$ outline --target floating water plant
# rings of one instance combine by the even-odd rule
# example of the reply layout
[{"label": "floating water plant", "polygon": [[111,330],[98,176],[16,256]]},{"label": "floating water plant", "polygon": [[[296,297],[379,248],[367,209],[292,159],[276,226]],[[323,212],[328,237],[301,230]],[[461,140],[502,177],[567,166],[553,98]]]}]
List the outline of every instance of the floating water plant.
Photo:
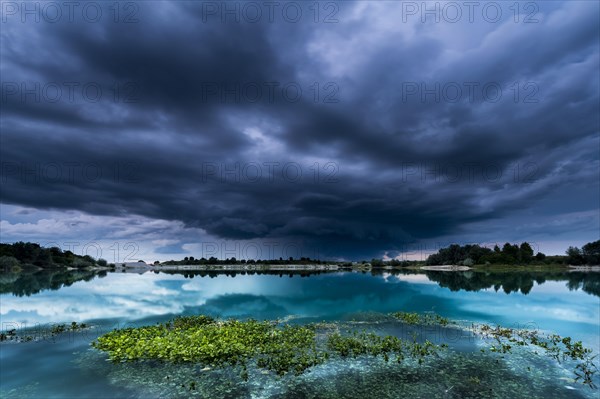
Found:
[{"label": "floating water plant", "polygon": [[36,328],[24,330],[31,334],[18,334],[16,329],[10,329],[5,332],[0,332],[0,341],[28,342],[35,341],[42,339],[51,338],[62,334],[66,332],[72,332],[81,331],[88,328],[90,326],[84,323],[71,322],[71,324],[54,324],[47,327],[41,326]]},{"label": "floating water plant", "polygon": [[[206,315],[179,317],[167,323],[135,328],[118,329],[101,336],[92,344],[95,348],[107,352],[112,362],[155,361],[174,363],[196,363],[205,368],[219,368],[232,366],[240,370],[241,377],[247,381],[251,365],[281,376],[287,374],[299,375],[331,358],[342,360],[366,356],[383,358],[386,363],[392,360],[401,363],[408,358],[415,360],[420,364],[427,358],[437,354],[448,345],[437,345],[427,340],[418,343],[415,333],[412,340],[406,340],[393,336],[349,329],[342,332],[337,323],[323,323],[304,325],[292,325],[280,322],[248,320],[216,320]],[[485,339],[490,337],[494,342],[488,351],[509,354],[516,347],[530,345],[544,350],[548,355],[560,362],[567,359],[578,361],[575,371],[575,380],[594,388],[593,378],[597,370],[591,350],[583,347],[581,342],[556,335],[543,335],[535,331],[514,329],[484,325],[473,325],[467,330]],[[391,315],[404,324],[421,325],[459,326],[459,325],[439,315],[398,312]]]},{"label": "floating water plant", "polygon": [[577,364],[574,372],[576,376],[575,381],[580,381],[584,384],[593,388],[597,388],[592,378],[598,371],[597,365],[593,362],[597,355],[592,356],[593,350],[584,347],[581,341],[573,342],[572,337],[564,337],[554,334],[543,334],[536,330],[532,330],[505,328],[499,326],[493,327],[485,324],[477,325],[471,325],[471,331],[485,338],[491,338],[495,340],[495,344],[490,347],[490,352],[510,353],[514,346],[527,346],[531,345],[538,348],[543,349],[546,354],[559,362],[569,359],[581,362]]},{"label": "floating water plant", "polygon": [[355,358],[362,355],[378,356],[382,356],[387,363],[392,355],[394,356],[399,364],[407,356],[417,359],[420,365],[426,356],[435,355],[440,347],[426,340],[422,345],[413,338],[413,342],[407,342],[393,336],[379,336],[378,334],[362,332],[363,333],[353,332],[348,336],[343,336],[339,333],[335,333],[328,336],[327,346],[333,352],[343,357],[351,357]]},{"label": "floating water plant", "polygon": [[[407,343],[393,336],[382,337],[372,333],[365,333],[343,336],[337,332],[326,334],[326,340],[317,339],[316,325],[298,326],[255,320],[239,321],[235,320],[217,321],[205,315],[177,318],[171,322],[151,326],[115,330],[100,337],[92,345],[96,348],[108,353],[112,362],[122,362],[142,360],[156,360],[168,362],[194,362],[210,367],[237,366],[241,368],[242,377],[248,378],[247,368],[250,361],[254,361],[257,367],[275,372],[278,376],[290,373],[300,375],[310,368],[323,363],[332,355],[349,356],[355,357],[360,355],[381,356],[386,360],[393,354],[399,362],[406,356],[420,359],[433,353],[437,346],[429,342],[422,344],[415,342]],[[326,345],[317,345],[321,340]]]},{"label": "floating water plant", "polygon": [[266,321],[261,322],[255,320],[239,321],[235,320],[217,321],[209,317],[201,315],[178,318],[169,323],[152,326],[115,330],[98,338],[93,346],[108,353],[111,360],[115,362],[143,360],[156,360],[172,362],[194,362],[213,367],[229,366],[241,366],[243,376],[247,374],[246,368],[249,360],[255,359],[258,367],[273,371],[279,375],[291,372],[299,374],[308,368],[323,362],[327,356],[316,349],[315,329],[308,326],[299,326],[281,325]]},{"label": "floating water plant", "polygon": [[417,325],[435,325],[446,326],[451,323],[449,319],[436,314],[430,313],[421,314],[412,312],[395,312],[390,315],[406,324]]}]

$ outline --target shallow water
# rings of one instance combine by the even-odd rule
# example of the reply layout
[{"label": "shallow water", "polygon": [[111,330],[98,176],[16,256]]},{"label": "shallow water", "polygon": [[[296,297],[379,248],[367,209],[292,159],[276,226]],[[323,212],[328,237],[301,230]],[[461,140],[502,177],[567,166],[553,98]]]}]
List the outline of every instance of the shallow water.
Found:
[{"label": "shallow water", "polygon": [[[302,376],[279,378],[251,368],[249,382],[242,381],[238,371],[229,369],[205,371],[198,365],[165,365],[150,362],[114,365],[106,361],[106,355],[88,346],[97,336],[116,327],[151,324],[169,319],[175,315],[204,313],[223,318],[279,319],[295,323],[333,321],[343,326],[358,320],[361,328],[401,336],[405,326],[387,322],[383,314],[395,311],[432,311],[466,325],[477,322],[522,328],[533,328],[572,337],[597,352],[600,348],[599,273],[505,273],[443,272],[378,274],[350,272],[307,274],[269,274],[169,273],[50,274],[45,272],[39,275],[5,276],[0,280],[0,314],[3,331],[13,328],[36,337],[36,341],[24,343],[7,342],[0,344],[0,397],[90,397],[332,397],[383,397],[597,397],[598,392],[573,381],[573,364],[556,362],[544,356],[533,355],[529,349],[518,350],[509,356],[479,352],[490,343],[467,335],[421,330],[421,337],[450,344],[450,349],[420,365],[405,362],[401,364],[366,358],[344,361],[334,360],[312,369]],[[39,333],[40,326],[73,321],[90,323],[93,328],[80,332],[62,334],[53,338]]]}]

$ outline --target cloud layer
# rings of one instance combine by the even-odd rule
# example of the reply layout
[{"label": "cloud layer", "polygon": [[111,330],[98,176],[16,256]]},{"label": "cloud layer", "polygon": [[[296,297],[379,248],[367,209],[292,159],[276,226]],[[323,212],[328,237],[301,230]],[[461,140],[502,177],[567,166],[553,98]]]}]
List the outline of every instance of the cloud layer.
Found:
[{"label": "cloud layer", "polygon": [[[343,2],[315,14],[308,4],[295,3],[303,12],[296,23],[292,7],[275,11],[271,22],[265,9],[259,22],[252,23],[246,3],[234,3],[231,15],[214,2],[139,3],[117,15],[106,7],[98,20],[76,10],[71,21],[64,12],[55,24],[47,21],[49,9],[37,23],[19,9],[4,13],[2,36],[2,149],[2,203],[41,210],[74,211],[109,219],[132,217],[177,225],[186,235],[165,231],[163,250],[176,252],[204,240],[295,242],[326,257],[365,257],[397,252],[408,244],[437,239],[472,240],[493,230],[500,240],[520,240],[538,232],[542,224],[548,226],[543,241],[560,234],[565,241],[580,242],[598,239],[599,97],[599,4],[585,0],[536,5],[537,9],[512,10],[502,5],[498,22],[477,8],[470,22],[467,11],[453,24],[446,8],[440,19],[406,7],[406,2]],[[3,213],[3,240],[17,238],[14,215]],[[574,224],[556,222],[582,212],[592,216]]]}]

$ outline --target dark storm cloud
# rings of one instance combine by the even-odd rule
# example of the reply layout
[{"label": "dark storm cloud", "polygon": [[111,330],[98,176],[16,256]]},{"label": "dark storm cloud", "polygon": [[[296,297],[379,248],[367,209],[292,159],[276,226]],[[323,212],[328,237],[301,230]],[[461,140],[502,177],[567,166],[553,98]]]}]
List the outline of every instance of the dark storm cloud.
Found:
[{"label": "dark storm cloud", "polygon": [[[396,4],[340,3],[339,24],[315,24],[309,17],[297,23],[221,23],[219,19],[204,20],[202,3],[151,3],[140,3],[139,23],[125,24],[111,21],[22,24],[17,18],[2,24],[2,202],[41,208],[75,209],[102,215],[140,214],[148,217],[180,221],[224,239],[275,239],[304,242],[326,256],[370,256],[385,250],[400,250],[408,243],[462,232],[469,223],[492,221],[523,209],[535,209],[536,202],[566,182],[580,188],[598,185],[592,169],[598,164],[598,73],[598,4],[583,2],[562,3],[559,9],[545,8],[538,24],[518,25],[508,19],[496,24],[401,24]],[[457,102],[422,94],[422,90],[455,83],[465,91],[467,83],[477,82],[473,99],[464,93]],[[492,102],[481,89],[488,83],[502,88],[502,99]],[[255,101],[231,89],[260,87],[262,95]],[[303,90],[297,101],[288,98],[281,88],[292,83]],[[53,82],[64,90],[58,101],[51,101]],[[597,188],[582,207],[597,208]],[[100,89],[102,97],[96,101],[82,88]],[[36,82],[42,86],[35,94],[22,94],[22,83],[35,92]],[[76,82],[72,100],[64,82]],[[159,249],[170,253],[182,248],[176,244]],[[480,31],[481,39],[463,36],[469,31]],[[318,102],[310,88],[319,83]],[[324,103],[322,99],[331,94],[338,102]],[[563,198],[564,212],[569,211],[569,198]],[[522,101],[529,94],[538,102]],[[514,81],[520,98],[514,100]],[[353,15],[361,7],[363,18]]]}]

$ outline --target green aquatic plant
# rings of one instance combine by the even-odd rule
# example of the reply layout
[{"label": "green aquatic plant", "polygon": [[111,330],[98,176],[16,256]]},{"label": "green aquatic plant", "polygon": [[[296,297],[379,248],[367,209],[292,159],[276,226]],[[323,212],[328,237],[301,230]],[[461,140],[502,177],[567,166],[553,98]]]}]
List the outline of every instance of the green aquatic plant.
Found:
[{"label": "green aquatic plant", "polygon": [[185,329],[195,327],[199,327],[204,326],[215,323],[215,319],[209,316],[203,315],[199,315],[197,316],[179,316],[174,319],[172,323],[175,329]]},{"label": "green aquatic plant", "polygon": [[[42,339],[53,338],[64,333],[80,331],[88,328],[89,326],[84,323],[71,322],[70,326],[64,323],[58,324],[54,324],[47,327],[42,326],[32,329],[23,329],[21,333],[17,333],[17,329],[10,329],[5,332],[0,332],[0,341],[25,342],[37,341]],[[23,334],[26,332],[31,334]]]},{"label": "green aquatic plant", "polygon": [[420,324],[421,320],[421,316],[417,313],[401,312],[396,312],[391,314],[392,316],[406,324],[411,324],[413,325]]},{"label": "green aquatic plant", "polygon": [[84,329],[88,327],[85,323],[82,323],[72,322],[70,328],[71,331],[78,331]]},{"label": "green aquatic plant", "polygon": [[52,333],[50,334],[56,335],[62,333],[66,330],[66,325],[64,324],[59,324],[52,326],[50,332]]},{"label": "green aquatic plant", "polygon": [[7,333],[0,333],[0,341],[11,340],[15,338],[16,338],[17,334],[16,333],[16,329],[10,329],[5,332]]},{"label": "green aquatic plant", "polygon": [[115,330],[98,338],[93,344],[95,348],[108,352],[111,360],[116,362],[152,359],[171,362],[196,362],[210,367],[233,366],[241,366],[242,375],[247,375],[246,367],[249,360],[256,359],[258,367],[273,371],[279,375],[291,372],[298,374],[310,367],[322,363],[326,357],[317,351],[314,328],[299,326],[279,325],[273,322],[250,320],[244,321],[230,320],[221,322],[202,315],[176,319],[169,323],[143,327]]},{"label": "green aquatic plant", "polygon": [[386,363],[390,360],[390,356],[394,356],[398,363],[402,362],[407,355],[421,363],[422,363],[425,357],[436,354],[436,352],[443,347],[435,345],[427,340],[422,344],[416,341],[416,336],[411,343],[392,336],[380,336],[376,334],[363,332],[361,333],[354,331],[350,335],[344,336],[339,333],[335,333],[328,336],[327,347],[334,353],[342,357],[351,357],[355,358],[359,356],[366,355],[377,357],[381,355]]},{"label": "green aquatic plant", "polygon": [[387,363],[390,354],[396,355],[400,362],[404,357],[404,353],[405,346],[399,338],[392,336],[387,336],[383,337],[373,333],[367,333],[365,332],[359,333],[355,331],[348,336],[344,336],[339,333],[335,333],[328,336],[327,345],[328,349],[334,353],[342,357],[351,357],[355,358],[362,355],[382,356]]},{"label": "green aquatic plant", "polygon": [[434,326],[437,325],[444,327],[451,323],[450,319],[446,318],[434,313],[427,313],[421,314],[413,312],[394,312],[389,315],[400,321],[406,324]]},{"label": "green aquatic plant", "polygon": [[391,313],[390,315],[406,324],[415,325],[435,325],[446,326],[452,322],[449,319],[441,316],[434,313],[429,313],[421,314],[414,312],[400,312]]},{"label": "green aquatic plant", "polygon": [[[333,354],[343,357],[364,355],[381,356],[387,361],[392,354],[400,362],[406,354],[421,361],[423,357],[432,354],[437,346],[427,341],[423,345],[416,342],[407,343],[394,336],[381,336],[371,333],[356,333],[349,337],[343,336],[336,332],[324,334],[325,340],[317,340],[317,327],[313,325],[301,326],[254,320],[241,321],[235,320],[219,321],[203,315],[177,318],[170,322],[150,326],[114,330],[98,338],[92,345],[96,348],[108,353],[110,359],[114,362],[125,362],[151,360],[176,363],[187,362],[199,363],[211,367],[235,366],[240,368],[242,379],[248,379],[248,363],[254,360],[257,367],[273,372],[280,376],[289,373],[300,375],[310,368],[323,363]],[[318,345],[322,341],[326,344]]]},{"label": "green aquatic plant", "polygon": [[544,350],[547,355],[559,362],[569,359],[575,361],[579,361],[574,372],[576,376],[575,381],[579,381],[593,389],[597,388],[592,379],[594,375],[599,371],[593,360],[598,356],[592,356],[593,350],[584,347],[581,341],[573,342],[572,337],[564,337],[554,334],[543,334],[536,330],[532,330],[505,328],[498,326],[494,327],[484,324],[480,325],[472,325],[471,330],[475,333],[484,337],[494,339],[496,343],[489,348],[490,352],[511,353],[513,345],[524,346],[533,346]]},{"label": "green aquatic plant", "polygon": [[63,333],[67,331],[77,331],[82,330],[88,327],[85,323],[82,323],[78,324],[77,322],[71,322],[71,323],[68,327],[67,324],[57,324],[53,325],[50,329],[50,333],[53,335],[57,335]]},{"label": "green aquatic plant", "polygon": [[[179,317],[167,323],[135,328],[117,329],[102,336],[92,343],[94,347],[107,353],[112,362],[157,361],[175,364],[194,363],[203,365],[205,369],[232,367],[238,370],[243,380],[248,380],[250,365],[281,376],[288,374],[299,375],[333,357],[339,360],[350,359],[366,356],[381,358],[387,363],[391,360],[401,363],[406,359],[416,360],[420,365],[427,358],[448,347],[446,344],[436,345],[429,341],[418,342],[416,332],[411,340],[371,332],[354,330],[351,323],[347,330],[341,330],[339,323],[317,323],[305,325],[292,325],[281,322],[248,320],[218,320],[204,315]],[[582,342],[555,335],[544,335],[536,331],[473,324],[465,329],[485,339],[491,339],[495,342],[487,350],[505,355],[511,354],[515,348],[529,346],[536,350],[542,349],[546,354],[560,362],[567,360],[579,361],[575,369],[576,380],[595,389],[594,378],[598,370],[590,349],[583,347]],[[438,315],[398,312],[391,315],[404,324],[423,325],[458,326],[458,324]]]},{"label": "green aquatic plant", "polygon": [[583,363],[579,363],[576,367],[574,373],[576,376],[575,381],[581,381],[585,385],[587,385],[594,389],[598,388],[593,381],[593,376],[598,372],[598,368],[594,361],[597,356],[587,357],[589,358],[584,359]]}]

